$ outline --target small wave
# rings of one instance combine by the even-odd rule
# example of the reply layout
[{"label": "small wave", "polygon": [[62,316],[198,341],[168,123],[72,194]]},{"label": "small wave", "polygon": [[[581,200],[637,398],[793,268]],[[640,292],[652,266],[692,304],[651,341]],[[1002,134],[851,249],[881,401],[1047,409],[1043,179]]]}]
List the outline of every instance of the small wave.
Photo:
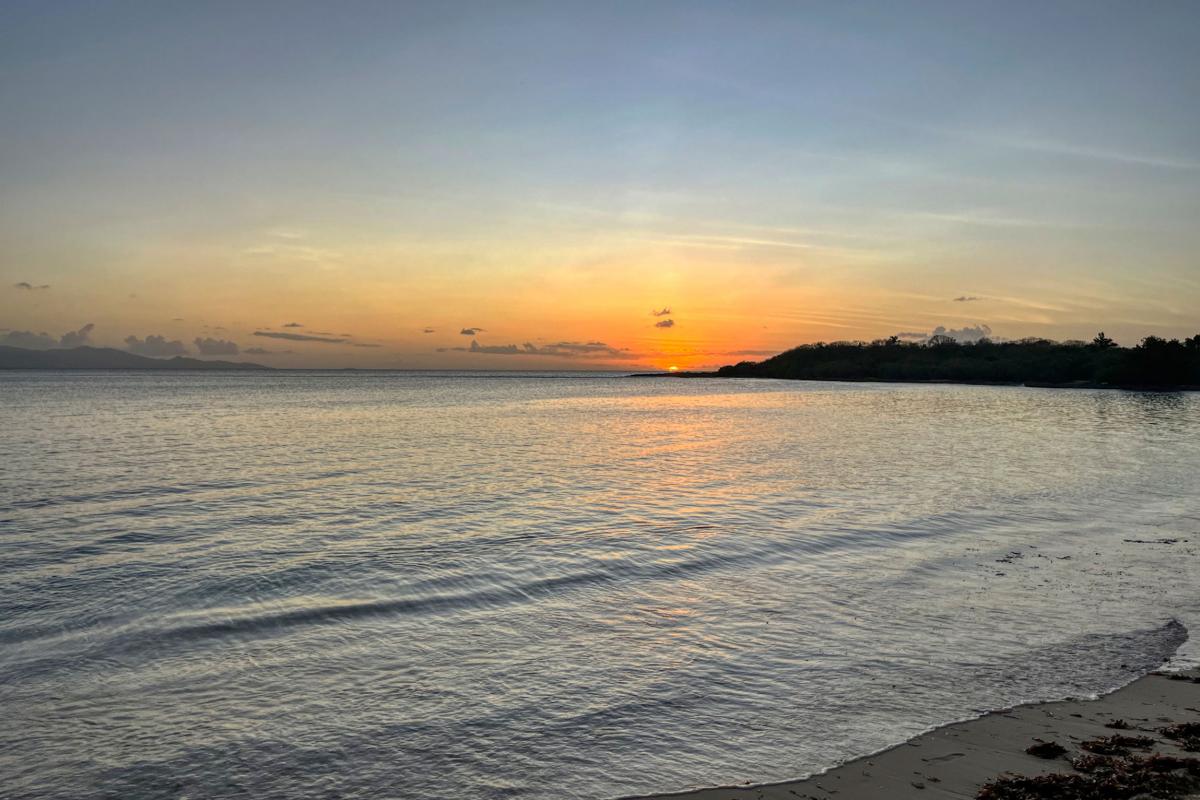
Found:
[{"label": "small wave", "polygon": [[[264,634],[298,626],[332,624],[366,617],[402,614],[430,614],[500,607],[517,603],[545,601],[565,592],[609,584],[680,580],[717,570],[759,566],[850,549],[884,546],[891,543],[935,536],[953,526],[931,524],[922,529],[914,527],[865,530],[834,529],[821,534],[811,531],[803,535],[786,537],[741,550],[713,549],[704,555],[681,560],[640,562],[632,560],[611,561],[574,573],[508,585],[500,585],[470,592],[354,602],[338,602],[274,613],[258,614],[114,636],[103,649],[116,648],[123,652],[136,651],[145,641],[188,640],[233,635]],[[48,628],[30,627],[0,629],[0,642],[18,643],[80,631],[96,636],[96,621],[77,625],[66,623]],[[109,544],[153,542],[155,536],[144,534],[126,534],[106,540]],[[310,579],[323,565],[310,564],[289,570]],[[105,549],[97,545],[83,545],[71,550],[77,554],[99,554]],[[283,583],[291,586],[299,581],[291,579]],[[468,574],[458,580],[472,580]],[[210,594],[211,585],[201,592]]]}]

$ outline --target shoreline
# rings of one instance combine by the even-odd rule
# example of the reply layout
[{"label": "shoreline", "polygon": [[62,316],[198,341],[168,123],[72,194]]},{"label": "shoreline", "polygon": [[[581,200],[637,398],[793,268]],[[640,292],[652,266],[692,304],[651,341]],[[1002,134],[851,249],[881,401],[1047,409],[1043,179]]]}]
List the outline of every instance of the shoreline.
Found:
[{"label": "shoreline", "polygon": [[[1152,672],[1096,699],[1073,699],[1026,704],[938,727],[884,750],[851,760],[805,778],[776,783],[704,788],[619,798],[623,800],[883,800],[914,800],[918,798],[959,798],[973,800],[985,784],[1005,774],[1040,776],[1054,773],[1077,774],[1069,761],[1089,754],[1079,745],[1086,741],[1118,734],[1153,738],[1153,747],[1131,750],[1133,757],[1154,754],[1200,759],[1200,752],[1188,750],[1161,732],[1168,724],[1200,723],[1200,668],[1173,673]],[[1067,750],[1064,755],[1047,759],[1025,753],[1025,749],[1040,742],[1056,742]],[[1118,719],[1126,722],[1129,728],[1106,727]],[[1200,797],[1199,787],[1192,794],[1180,796]]]},{"label": "shoreline", "polygon": [[633,373],[626,376],[632,378],[715,379],[727,380],[731,379],[770,380],[797,382],[869,383],[880,384],[990,386],[1001,387],[1059,389],[1082,389],[1116,391],[1171,393],[1200,391],[1200,385],[1187,384],[1173,385],[1163,385],[1111,384],[1086,381],[1067,382],[956,380],[948,379],[856,378],[791,378],[757,375],[722,375],[715,372],[659,372],[655,373]]}]

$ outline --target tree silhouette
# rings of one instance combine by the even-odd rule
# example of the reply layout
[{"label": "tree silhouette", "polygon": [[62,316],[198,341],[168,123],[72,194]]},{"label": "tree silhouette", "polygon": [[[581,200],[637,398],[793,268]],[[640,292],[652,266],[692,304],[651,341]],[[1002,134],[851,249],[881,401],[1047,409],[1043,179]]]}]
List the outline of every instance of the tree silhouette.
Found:
[{"label": "tree silhouette", "polygon": [[934,336],[924,343],[904,343],[897,336],[868,343],[856,342],[820,343],[798,347],[760,362],[747,362],[721,367],[716,376],[825,380],[948,381],[974,383],[1009,383],[1160,388],[1200,387],[1200,334],[1181,341],[1149,336],[1134,348],[1121,348],[1101,331],[1091,342],[1056,342],[1038,337],[1012,342],[997,342],[985,339],[972,343],[961,343],[948,336]]}]

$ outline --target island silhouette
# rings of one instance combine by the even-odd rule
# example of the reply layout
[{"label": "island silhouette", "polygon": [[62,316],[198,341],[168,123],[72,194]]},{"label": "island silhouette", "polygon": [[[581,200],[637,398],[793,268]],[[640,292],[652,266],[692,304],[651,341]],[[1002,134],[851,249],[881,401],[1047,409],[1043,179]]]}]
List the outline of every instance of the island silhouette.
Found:
[{"label": "island silhouette", "polygon": [[271,368],[255,363],[199,359],[180,356],[169,358],[152,358],[112,348],[101,348],[86,346],[40,350],[0,345],[0,369],[47,369],[68,370],[91,369],[124,370],[266,370]]},{"label": "island silhouette", "polygon": [[990,384],[1021,384],[1029,386],[1169,389],[1200,389],[1200,334],[1183,340],[1148,336],[1134,347],[1122,347],[1102,332],[1090,341],[1054,341],[1037,337],[1011,341],[995,341],[985,338],[972,342],[960,342],[951,337],[939,335],[922,342],[906,342],[895,336],[870,342],[838,342],[801,345],[759,362],[747,361],[724,366],[713,372],[675,372],[674,377],[770,378],[800,380],[939,382]]}]

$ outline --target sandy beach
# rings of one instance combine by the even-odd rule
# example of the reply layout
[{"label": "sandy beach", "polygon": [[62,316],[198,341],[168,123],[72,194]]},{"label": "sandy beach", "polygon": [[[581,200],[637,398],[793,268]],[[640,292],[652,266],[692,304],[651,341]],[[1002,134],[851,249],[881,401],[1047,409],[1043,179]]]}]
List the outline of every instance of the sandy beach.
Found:
[{"label": "sandy beach", "polygon": [[[1110,736],[1146,737],[1154,741],[1127,748],[1133,759],[1157,754],[1186,758],[1200,758],[1200,739],[1182,742],[1162,732],[1179,723],[1200,723],[1200,670],[1173,674],[1154,673],[1143,677],[1117,691],[1095,700],[1073,700],[1027,705],[939,728],[888,750],[852,761],[808,779],[767,785],[704,789],[656,796],[689,800],[845,800],[854,799],[905,800],[912,798],[976,798],[984,786],[1003,775],[1037,776],[1060,773],[1087,777],[1072,768],[1072,760],[1095,755],[1091,750],[1105,750],[1104,745],[1088,744]],[[1043,794],[1019,794],[1025,787],[1010,784],[999,797],[1073,797],[1089,795],[1055,793],[1050,787],[1042,787]],[[1066,752],[1049,759],[1026,753],[1027,748],[1045,743],[1058,743]],[[1194,786],[1191,795],[1169,795],[1197,797],[1200,793]]]}]

